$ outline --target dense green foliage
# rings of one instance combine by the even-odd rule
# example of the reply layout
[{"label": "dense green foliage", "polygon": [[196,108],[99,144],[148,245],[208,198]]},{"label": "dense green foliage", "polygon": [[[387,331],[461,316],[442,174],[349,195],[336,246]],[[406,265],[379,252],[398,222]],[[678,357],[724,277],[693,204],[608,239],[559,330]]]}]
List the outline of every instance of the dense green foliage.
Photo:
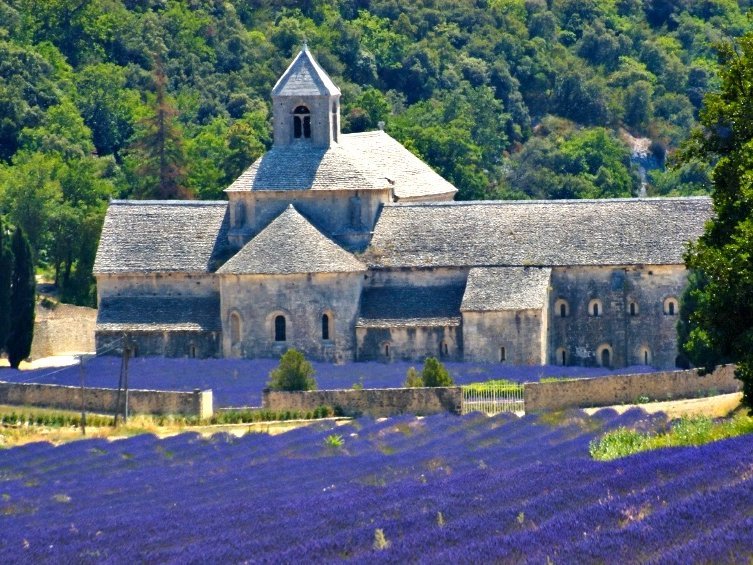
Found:
[{"label": "dense green foliage", "polygon": [[721,74],[722,84],[719,92],[707,95],[701,118],[702,128],[695,131],[684,150],[685,159],[702,158],[716,163],[713,170],[713,198],[715,217],[706,227],[704,234],[686,255],[686,265],[693,272],[683,300],[679,333],[683,349],[694,363],[707,369],[724,362],[737,362],[736,376],[743,381],[743,402],[753,410],[753,34],[748,34],[735,43],[720,47]]},{"label": "dense green foliage", "polygon": [[304,40],[343,91],[343,128],[347,133],[373,129],[380,124],[457,186],[460,199],[631,196],[639,188],[625,131],[651,138],[649,194],[702,193],[708,187],[707,168],[696,161],[672,173],[662,172],[664,157],[682,141],[695,122],[705,92],[714,88],[717,65],[712,45],[723,37],[738,37],[750,28],[748,0],[681,1],[481,0],[281,0],[0,0],[0,214],[27,233],[38,264],[56,279],[65,300],[93,304],[92,262],[108,198],[173,197],[222,198],[222,190],[270,145],[270,89]]},{"label": "dense green foliage", "polygon": [[270,390],[277,391],[297,391],[316,390],[317,386],[314,377],[315,371],[311,363],[307,361],[302,353],[292,347],[282,355],[279,365],[270,372],[267,386]]},{"label": "dense green foliage", "polygon": [[11,278],[13,259],[10,249],[7,243],[7,237],[1,218],[0,220],[0,352],[5,351],[5,346],[10,330],[10,308]]},{"label": "dense green foliage", "polygon": [[750,416],[738,415],[732,418],[716,421],[704,416],[690,417],[684,417],[674,422],[670,429],[663,433],[640,432],[633,429],[622,427],[616,430],[609,432],[591,443],[590,452],[592,457],[599,460],[610,460],[631,455],[639,452],[666,447],[681,446],[695,446],[739,435],[753,433],[753,420]]},{"label": "dense green foliage", "polygon": [[406,378],[403,384],[404,388],[419,388],[424,386],[423,379],[420,373],[414,367],[410,367],[406,374]]},{"label": "dense green foliage", "polygon": [[428,387],[444,387],[454,385],[454,381],[443,364],[434,357],[428,357],[424,362],[424,364],[421,375],[423,386]]},{"label": "dense green foliage", "polygon": [[12,368],[18,368],[20,362],[29,356],[33,337],[35,313],[36,283],[33,258],[30,246],[21,228],[16,228],[11,240],[11,249],[13,257],[13,266],[11,274],[10,311],[10,326],[6,344],[7,357]]}]

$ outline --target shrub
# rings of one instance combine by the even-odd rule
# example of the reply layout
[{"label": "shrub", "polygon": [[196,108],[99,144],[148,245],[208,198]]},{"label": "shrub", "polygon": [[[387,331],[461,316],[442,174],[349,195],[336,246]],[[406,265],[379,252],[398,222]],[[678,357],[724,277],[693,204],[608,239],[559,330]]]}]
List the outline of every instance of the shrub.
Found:
[{"label": "shrub", "polygon": [[295,391],[316,390],[316,382],[313,376],[315,372],[310,362],[306,360],[303,354],[295,349],[289,349],[281,358],[280,363],[277,368],[271,371],[269,375],[270,379],[267,385],[269,389],[277,391]]},{"label": "shrub", "polygon": [[430,387],[442,387],[454,385],[454,381],[443,364],[433,357],[429,357],[425,360],[422,374],[423,386]]},{"label": "shrub", "polygon": [[423,379],[420,373],[414,367],[410,367],[407,372],[406,379],[404,383],[404,387],[411,388],[423,387],[424,383]]}]

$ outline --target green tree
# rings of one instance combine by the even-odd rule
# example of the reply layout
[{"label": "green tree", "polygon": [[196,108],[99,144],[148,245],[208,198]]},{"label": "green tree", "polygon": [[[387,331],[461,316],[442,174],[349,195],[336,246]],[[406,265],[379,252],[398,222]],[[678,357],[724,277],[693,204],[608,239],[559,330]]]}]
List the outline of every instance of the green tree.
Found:
[{"label": "green tree", "polygon": [[10,310],[11,278],[13,263],[13,257],[6,240],[5,228],[0,217],[0,352],[4,350],[10,330]]},{"label": "green tree", "polygon": [[32,254],[27,240],[21,228],[16,228],[12,237],[11,246],[14,260],[11,278],[10,313],[10,330],[6,344],[6,349],[11,367],[18,368],[21,361],[29,356],[33,337],[35,310],[36,285]]},{"label": "green tree", "polygon": [[177,110],[167,91],[167,79],[162,64],[158,62],[154,75],[155,93],[153,97],[151,114],[140,121],[133,147],[134,151],[131,156],[135,162],[135,173],[140,180],[137,195],[145,198],[168,199],[182,198],[188,196],[185,181],[186,173],[185,166],[186,162],[181,129],[176,121]]},{"label": "green tree", "polygon": [[282,355],[279,365],[270,372],[267,386],[270,390],[281,391],[295,391],[316,390],[317,386],[314,377],[315,372],[311,363],[307,361],[302,353],[292,347]]},{"label": "green tree", "polygon": [[708,94],[700,118],[702,129],[695,130],[682,155],[687,163],[695,157],[716,163],[712,171],[714,216],[699,240],[691,246],[685,258],[687,267],[693,273],[682,303],[679,330],[682,349],[694,364],[709,370],[720,362],[737,362],[736,377],[743,382],[743,402],[753,411],[753,34],[747,34],[735,45],[722,45],[719,50],[721,86],[720,91]]},{"label": "green tree", "polygon": [[423,386],[430,387],[442,387],[451,386],[455,383],[444,365],[434,357],[429,357],[425,360],[422,373]]},{"label": "green tree", "polygon": [[410,367],[407,372],[406,379],[404,383],[404,387],[409,388],[416,388],[423,387],[424,385],[423,379],[420,373],[414,367]]}]

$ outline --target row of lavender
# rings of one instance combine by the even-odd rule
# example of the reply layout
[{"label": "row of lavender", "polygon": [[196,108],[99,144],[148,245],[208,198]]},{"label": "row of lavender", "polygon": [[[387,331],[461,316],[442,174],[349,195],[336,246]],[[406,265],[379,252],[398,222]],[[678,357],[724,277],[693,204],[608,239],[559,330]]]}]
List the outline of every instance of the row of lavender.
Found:
[{"label": "row of lavender", "polygon": [[[554,426],[531,417],[436,416],[420,420],[408,417],[377,422],[361,420],[336,429],[327,423],[278,436],[248,435],[239,439],[219,435],[208,441],[190,433],[162,440],[147,435],[111,443],[101,440],[80,441],[59,447],[37,444],[0,452],[0,562],[221,562],[246,560],[264,562],[320,562],[344,559],[381,562],[698,562],[748,562],[753,553],[753,436],[742,437],[701,447],[655,451],[604,464],[588,458],[588,443],[604,431],[622,425],[654,430],[666,425],[664,418],[634,410],[622,416],[606,411],[591,419],[576,411]],[[342,437],[342,443],[328,440],[334,433]]]},{"label": "row of lavender", "polygon": [[[268,379],[269,372],[277,365],[277,361],[268,359],[248,360],[216,359],[199,360],[191,359],[137,358],[130,361],[129,384],[131,388],[186,391],[197,388],[214,390],[215,408],[233,406],[261,406],[261,393]],[[447,368],[458,385],[494,379],[505,379],[517,382],[537,382],[543,377],[592,377],[653,371],[650,367],[630,367],[612,371],[602,368],[547,366],[515,366],[499,364],[465,363],[446,363]],[[390,388],[402,386],[408,369],[417,363],[398,362],[389,364],[371,362],[336,365],[324,363],[313,363],[316,371],[315,377],[320,389],[347,389],[360,384],[365,388]],[[77,365],[61,369],[48,368],[31,371],[0,369],[0,380],[10,382],[30,382],[44,384],[79,385],[81,376]],[[121,360],[116,357],[98,357],[85,364],[86,386],[109,388],[117,388]]]}]

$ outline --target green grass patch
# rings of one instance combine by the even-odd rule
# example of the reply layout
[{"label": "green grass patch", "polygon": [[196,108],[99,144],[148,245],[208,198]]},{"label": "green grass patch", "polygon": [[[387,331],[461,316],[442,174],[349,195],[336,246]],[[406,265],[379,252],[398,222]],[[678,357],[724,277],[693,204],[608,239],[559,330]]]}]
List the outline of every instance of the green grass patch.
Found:
[{"label": "green grass patch", "polygon": [[492,380],[467,384],[462,386],[463,389],[478,392],[482,392],[495,390],[510,391],[519,391],[523,389],[524,385],[504,379],[498,379],[496,380]]},{"label": "green grass patch", "polygon": [[739,414],[731,418],[720,420],[716,420],[706,417],[684,417],[673,422],[671,427],[668,431],[659,433],[639,432],[625,427],[609,432],[591,443],[589,450],[591,455],[594,459],[606,461],[628,456],[639,452],[667,447],[680,446],[696,446],[719,440],[744,434],[753,433],[753,418],[744,414]]}]

